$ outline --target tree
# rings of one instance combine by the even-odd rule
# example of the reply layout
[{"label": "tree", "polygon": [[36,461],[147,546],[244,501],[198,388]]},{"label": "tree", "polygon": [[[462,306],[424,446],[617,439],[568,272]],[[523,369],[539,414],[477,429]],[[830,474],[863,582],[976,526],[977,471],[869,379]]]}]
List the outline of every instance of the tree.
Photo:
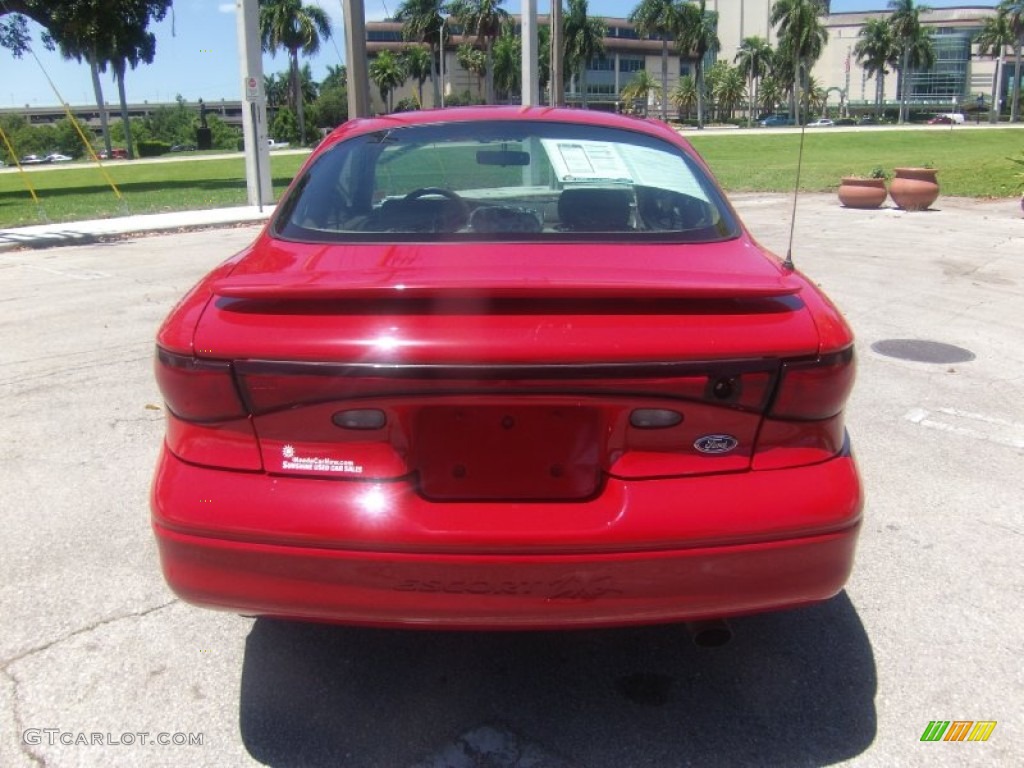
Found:
[{"label": "tree", "polygon": [[433,58],[428,49],[419,45],[412,45],[403,50],[401,60],[401,66],[408,76],[417,82],[418,109],[423,109],[423,86],[427,79],[432,76],[432,66]]},{"label": "tree", "polygon": [[1022,53],[1024,46],[1024,0],[1004,0],[997,6],[999,13],[1005,13],[1014,39],[1012,44],[1015,60],[1013,87],[1011,94],[1011,122],[1020,122],[1021,79]]},{"label": "tree", "polygon": [[818,80],[812,76],[808,76],[805,85],[805,102],[808,108],[808,116],[812,113],[819,113],[824,117],[828,97],[826,89],[822,87]]},{"label": "tree", "polygon": [[985,19],[981,30],[975,38],[980,55],[991,54],[997,58],[997,63],[993,78],[990,115],[990,123],[996,123],[999,117],[1000,75],[1003,68],[1003,56],[1005,48],[1014,44],[1015,38],[1010,22],[1009,15],[1004,9],[998,7],[996,15]]},{"label": "tree", "polygon": [[513,24],[505,24],[501,35],[496,41],[494,47],[494,79],[496,92],[506,99],[510,99],[514,93],[521,91],[522,57],[522,38],[516,34]]},{"label": "tree", "polygon": [[747,77],[748,113],[748,126],[752,125],[758,102],[758,86],[762,78],[766,76],[769,72],[772,50],[767,40],[759,36],[751,36],[743,39],[734,60],[739,69],[740,75]]},{"label": "tree", "polygon": [[[140,62],[151,63],[155,54],[155,36],[147,30],[150,22],[163,20],[172,0],[5,0],[0,6],[0,14],[23,14],[45,27],[44,42],[49,48],[58,47],[65,57],[89,62],[106,146],[109,150],[109,132],[99,73],[111,65],[117,80],[124,130],[129,138],[128,151],[131,158],[130,125],[128,121],[124,79],[126,67],[130,65],[134,69]],[[17,56],[29,49],[30,41],[24,19],[15,18],[4,20],[0,28],[0,42]]]},{"label": "tree", "polygon": [[764,112],[775,112],[777,106],[782,100],[786,92],[786,87],[778,78],[776,74],[770,73],[763,77],[759,85],[758,96],[758,109]]},{"label": "tree", "polygon": [[308,103],[313,101],[317,98],[319,91],[319,86],[313,77],[310,64],[307,62],[300,67],[299,75],[300,91],[302,95],[304,102]]},{"label": "tree", "polygon": [[301,0],[260,0],[259,25],[263,49],[273,55],[282,48],[287,51],[290,63],[291,95],[290,103],[296,112],[299,136],[305,139],[304,98],[300,82],[299,51],[310,57],[318,52],[321,41],[331,38],[329,16],[319,5],[302,5]]},{"label": "tree", "polygon": [[[675,0],[643,0],[630,12],[628,19],[635,27],[639,35],[650,38],[660,37],[662,42],[661,61],[661,84],[660,89],[662,93],[668,93],[668,48],[669,40],[675,33],[679,25],[679,12]],[[667,100],[661,99],[662,119],[667,121]]]},{"label": "tree", "polygon": [[607,27],[602,17],[590,18],[588,14],[588,0],[568,0],[568,13],[563,17],[564,71],[568,74],[578,74],[583,107],[587,106],[587,88],[586,75],[590,60],[604,58],[604,39]]},{"label": "tree", "polygon": [[868,20],[859,32],[858,41],[854,47],[853,52],[857,60],[862,66],[867,76],[876,78],[875,100],[876,108],[876,117],[881,118],[884,99],[884,78],[889,72],[888,67],[896,65],[898,54],[892,28],[887,19],[873,18]]},{"label": "tree", "polygon": [[681,53],[693,57],[695,69],[697,94],[697,114],[698,128],[702,129],[704,125],[703,102],[706,91],[704,80],[704,59],[709,50],[720,48],[721,44],[717,36],[717,12],[706,12],[705,0],[701,0],[696,4],[687,2],[682,5],[679,15],[679,27],[676,38],[677,46]]},{"label": "tree", "polygon": [[299,135],[298,124],[294,113],[289,107],[285,106],[278,109],[270,126],[270,134],[273,139],[280,142],[297,142]]},{"label": "tree", "polygon": [[[426,44],[429,50],[429,76],[433,86],[435,107],[440,106],[440,87],[437,72],[437,58],[440,46],[444,20],[441,14],[444,9],[445,0],[404,0],[395,13],[394,19],[403,23],[402,32],[403,38],[408,41],[414,41]],[[422,86],[420,92],[420,105],[422,109]]]},{"label": "tree", "polygon": [[792,90],[794,122],[798,125],[802,123],[800,108],[800,92],[801,84],[813,65],[821,55],[828,39],[828,33],[821,18],[827,13],[823,0],[778,0],[771,8],[770,23],[778,27],[779,51],[792,67],[793,86]]},{"label": "tree", "polygon": [[339,87],[343,88],[347,87],[347,69],[345,65],[328,65],[327,70],[328,74],[320,84],[320,88],[321,92],[326,89]]},{"label": "tree", "polygon": [[743,75],[738,67],[734,67],[724,60],[718,60],[707,72],[708,91],[713,99],[716,108],[717,118],[722,121],[731,120],[737,107],[747,94]]},{"label": "tree", "polygon": [[279,73],[277,74],[264,75],[264,92],[267,103],[267,107],[273,109],[287,103],[288,99],[288,77]]},{"label": "tree", "polygon": [[483,82],[488,70],[486,55],[481,51],[469,43],[461,43],[457,49],[456,54],[456,58],[462,68],[477,77],[478,87],[478,97],[483,98]]},{"label": "tree", "polygon": [[475,37],[478,44],[483,45],[486,61],[485,66],[486,104],[495,104],[494,82],[493,46],[501,31],[503,25],[510,17],[508,12],[501,6],[505,0],[453,0],[448,8],[451,15],[462,28],[465,35]]},{"label": "tree", "polygon": [[691,110],[695,109],[697,102],[697,89],[695,77],[687,75],[680,78],[676,86],[669,96],[669,100],[676,108],[680,113],[681,117],[689,118]]},{"label": "tree", "polygon": [[90,128],[77,118],[64,117],[57,121],[54,125],[54,132],[56,143],[55,150],[73,157],[79,157],[87,154],[88,150],[83,145],[82,136],[90,137]]},{"label": "tree", "polygon": [[908,89],[909,71],[915,63],[928,58],[927,52],[930,48],[930,33],[921,26],[920,14],[931,9],[926,6],[914,4],[914,0],[889,0],[888,6],[892,12],[890,20],[896,45],[899,52],[899,63],[898,67],[900,88],[900,100],[899,123],[905,123],[907,119],[908,103]]},{"label": "tree", "polygon": [[393,92],[406,81],[406,73],[399,58],[389,51],[385,50],[379,53],[371,63],[369,69],[370,78],[378,88],[387,112],[393,112]]},{"label": "tree", "polygon": [[662,91],[661,86],[646,70],[639,70],[628,84],[622,89],[620,97],[631,112],[639,104],[643,115],[646,116],[651,95],[655,96],[657,101],[661,103],[663,116],[667,114],[665,104],[667,100],[663,98],[664,91]]},{"label": "tree", "polygon": [[65,32],[63,36],[56,44],[62,56],[66,59],[74,58],[81,63],[84,58],[90,69],[94,97],[96,101],[100,121],[101,135],[108,158],[111,152],[111,138],[107,110],[100,78],[100,72],[106,68],[106,62],[101,60],[97,41],[91,40],[86,36],[77,34],[69,30]]},{"label": "tree", "polygon": [[343,85],[330,84],[326,85],[322,84],[316,104],[317,108],[317,127],[322,128],[334,128],[348,120],[347,88]]}]

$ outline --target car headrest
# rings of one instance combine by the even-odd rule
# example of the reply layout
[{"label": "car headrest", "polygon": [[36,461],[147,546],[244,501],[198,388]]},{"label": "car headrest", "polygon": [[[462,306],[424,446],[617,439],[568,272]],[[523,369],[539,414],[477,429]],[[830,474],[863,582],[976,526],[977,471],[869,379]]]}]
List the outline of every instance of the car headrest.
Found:
[{"label": "car headrest", "polygon": [[628,229],[630,224],[632,197],[631,191],[623,188],[570,188],[562,191],[558,203],[558,213],[561,224],[568,229],[588,231],[615,231]]}]

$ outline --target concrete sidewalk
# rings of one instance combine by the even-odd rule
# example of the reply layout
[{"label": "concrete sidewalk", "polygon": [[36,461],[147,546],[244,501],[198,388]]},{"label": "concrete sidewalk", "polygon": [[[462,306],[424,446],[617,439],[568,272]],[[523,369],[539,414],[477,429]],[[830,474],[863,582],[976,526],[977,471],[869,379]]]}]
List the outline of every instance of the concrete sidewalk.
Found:
[{"label": "concrete sidewalk", "polygon": [[0,230],[0,252],[18,247],[45,248],[60,245],[80,245],[96,242],[105,237],[224,226],[265,221],[273,213],[275,206],[266,204],[261,210],[256,206],[249,206],[172,212],[83,221],[48,224]]}]

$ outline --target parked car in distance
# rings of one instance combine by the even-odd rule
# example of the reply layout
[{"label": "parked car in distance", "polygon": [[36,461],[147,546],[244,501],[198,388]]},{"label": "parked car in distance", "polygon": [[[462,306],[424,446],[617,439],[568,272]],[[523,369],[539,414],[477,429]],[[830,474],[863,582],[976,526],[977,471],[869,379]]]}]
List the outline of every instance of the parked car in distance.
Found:
[{"label": "parked car in distance", "polygon": [[73,158],[69,156],[59,153],[52,153],[46,156],[46,162],[52,162],[56,163],[63,162],[69,162],[73,160]]},{"label": "parked car in distance", "polygon": [[862,126],[874,126],[880,124],[876,118],[872,116],[861,116],[857,121],[857,125]]},{"label": "parked car in distance", "polygon": [[245,614],[405,628],[520,629],[594,627],[712,619],[809,604],[837,595],[851,571],[863,497],[842,416],[855,371],[852,331],[813,281],[762,248],[743,225],[691,145],[669,126],[604,112],[515,106],[411,112],[347,121],[312,152],[256,241],[208,273],[173,309],[156,335],[155,375],[166,404],[167,428],[151,492],[152,523],[166,580],[178,595],[196,604]]},{"label": "parked car in distance", "polygon": [[940,124],[945,125],[961,124],[964,123],[963,115],[956,113],[943,113],[934,116],[927,121],[927,124],[932,125]]},{"label": "parked car in distance", "polygon": [[759,121],[759,125],[763,127],[772,127],[791,126],[794,124],[792,119],[787,117],[774,115],[773,116],[769,116]]},{"label": "parked car in distance", "polygon": [[175,144],[170,147],[169,152],[181,152],[196,151],[197,147],[191,144]]},{"label": "parked car in distance", "polygon": [[833,120],[828,118],[819,118],[815,120],[807,123],[807,127],[833,127],[835,124]]},{"label": "parked car in distance", "polygon": [[280,142],[273,139],[268,138],[267,141],[268,148],[272,150],[289,148],[291,143],[287,142]]},{"label": "parked car in distance", "polygon": [[27,165],[42,164],[48,162],[47,158],[45,156],[41,156],[34,154],[29,154],[22,157],[20,160],[20,165]]}]

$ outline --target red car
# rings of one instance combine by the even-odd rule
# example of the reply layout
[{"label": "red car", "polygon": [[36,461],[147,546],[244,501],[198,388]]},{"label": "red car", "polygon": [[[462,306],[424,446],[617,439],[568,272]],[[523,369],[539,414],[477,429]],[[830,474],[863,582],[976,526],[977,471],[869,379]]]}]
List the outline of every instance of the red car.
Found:
[{"label": "red car", "polygon": [[712,619],[813,603],[835,596],[849,576],[861,519],[862,491],[842,416],[854,377],[853,334],[816,285],[755,243],[689,144],[665,124],[596,112],[539,108],[471,108],[391,115],[347,122],[313,152],[255,243],[217,267],[183,298],[159,330],[155,367],[168,412],[166,437],[152,489],[152,520],[167,582],[193,604],[251,614],[380,626],[499,629],[589,627]]}]

